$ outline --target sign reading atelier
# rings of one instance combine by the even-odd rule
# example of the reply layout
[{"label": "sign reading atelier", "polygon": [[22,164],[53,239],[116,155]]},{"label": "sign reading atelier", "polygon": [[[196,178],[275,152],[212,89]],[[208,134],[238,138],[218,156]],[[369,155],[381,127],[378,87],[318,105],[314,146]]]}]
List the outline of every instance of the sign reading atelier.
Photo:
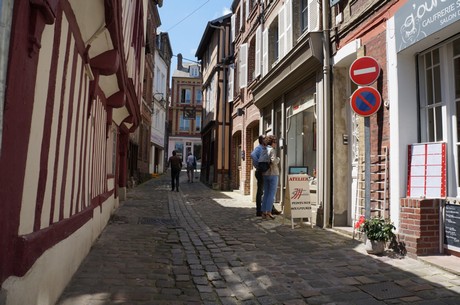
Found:
[{"label": "sign reading atelier", "polygon": [[294,226],[294,218],[309,218],[310,222],[312,222],[311,218],[312,216],[312,208],[310,198],[310,192],[308,176],[307,174],[293,174],[288,176],[288,189],[290,201],[291,211],[291,215],[292,229]]},{"label": "sign reading atelier", "polygon": [[350,67],[349,71],[350,77],[353,82],[358,85],[365,86],[369,85],[375,82],[378,78],[380,74],[380,67],[377,61],[373,57],[365,56],[359,58],[354,61]]},{"label": "sign reading atelier", "polygon": [[356,90],[352,95],[350,103],[353,110],[358,115],[366,117],[371,115],[377,112],[381,105],[381,96],[379,92],[375,89],[371,87],[361,87]]}]

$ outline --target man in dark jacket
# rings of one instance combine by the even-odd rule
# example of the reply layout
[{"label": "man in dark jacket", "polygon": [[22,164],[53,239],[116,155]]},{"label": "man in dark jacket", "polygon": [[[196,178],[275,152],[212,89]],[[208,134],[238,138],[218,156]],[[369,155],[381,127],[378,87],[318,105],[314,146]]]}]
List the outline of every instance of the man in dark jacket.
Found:
[{"label": "man in dark jacket", "polygon": [[182,165],[182,160],[177,154],[175,150],[173,150],[172,155],[169,159],[168,161],[168,165],[171,169],[171,183],[172,187],[171,191],[173,191],[176,189],[177,192],[179,192],[179,176],[181,171]]},{"label": "man in dark jacket", "polygon": [[[260,135],[258,139],[259,145],[255,147],[251,153],[252,163],[256,170],[255,175],[257,181],[256,204],[256,216],[262,216],[261,205],[263,193],[263,177],[262,173],[258,168],[258,161],[263,149],[266,149],[265,140],[265,135]],[[272,212],[273,215],[277,215],[282,214],[273,207]]]}]

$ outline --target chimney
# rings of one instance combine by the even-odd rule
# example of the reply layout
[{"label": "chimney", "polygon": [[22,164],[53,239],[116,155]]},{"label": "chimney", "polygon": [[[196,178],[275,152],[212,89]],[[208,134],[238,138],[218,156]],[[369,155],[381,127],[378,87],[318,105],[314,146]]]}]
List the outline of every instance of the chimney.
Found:
[{"label": "chimney", "polygon": [[177,56],[177,70],[181,71],[182,69],[183,71],[182,59],[182,55],[180,52]]}]

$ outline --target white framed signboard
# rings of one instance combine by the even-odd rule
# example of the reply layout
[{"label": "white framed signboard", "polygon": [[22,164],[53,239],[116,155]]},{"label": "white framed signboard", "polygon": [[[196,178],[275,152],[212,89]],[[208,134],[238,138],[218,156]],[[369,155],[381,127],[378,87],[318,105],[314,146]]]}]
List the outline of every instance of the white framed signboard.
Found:
[{"label": "white framed signboard", "polygon": [[416,143],[408,146],[408,166],[407,189],[407,197],[418,198],[446,198],[446,143]]},{"label": "white framed signboard", "polygon": [[294,227],[294,218],[308,218],[312,224],[312,209],[310,197],[309,179],[307,174],[293,174],[288,176],[288,192],[290,201],[291,213],[291,220],[292,230]]}]

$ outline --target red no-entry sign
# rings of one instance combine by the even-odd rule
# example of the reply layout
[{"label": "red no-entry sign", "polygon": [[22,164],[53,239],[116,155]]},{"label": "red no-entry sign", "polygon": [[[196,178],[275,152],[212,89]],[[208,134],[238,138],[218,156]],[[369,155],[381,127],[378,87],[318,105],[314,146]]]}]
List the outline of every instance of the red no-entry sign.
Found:
[{"label": "red no-entry sign", "polygon": [[375,82],[378,78],[380,74],[380,67],[377,61],[373,57],[366,56],[358,58],[354,61],[350,67],[349,72],[351,80],[358,85],[366,86],[371,84]]},{"label": "red no-entry sign", "polygon": [[356,90],[352,95],[350,103],[353,110],[359,115],[367,117],[373,114],[378,111],[381,105],[381,96],[379,92],[375,88],[369,87],[361,87]]}]

